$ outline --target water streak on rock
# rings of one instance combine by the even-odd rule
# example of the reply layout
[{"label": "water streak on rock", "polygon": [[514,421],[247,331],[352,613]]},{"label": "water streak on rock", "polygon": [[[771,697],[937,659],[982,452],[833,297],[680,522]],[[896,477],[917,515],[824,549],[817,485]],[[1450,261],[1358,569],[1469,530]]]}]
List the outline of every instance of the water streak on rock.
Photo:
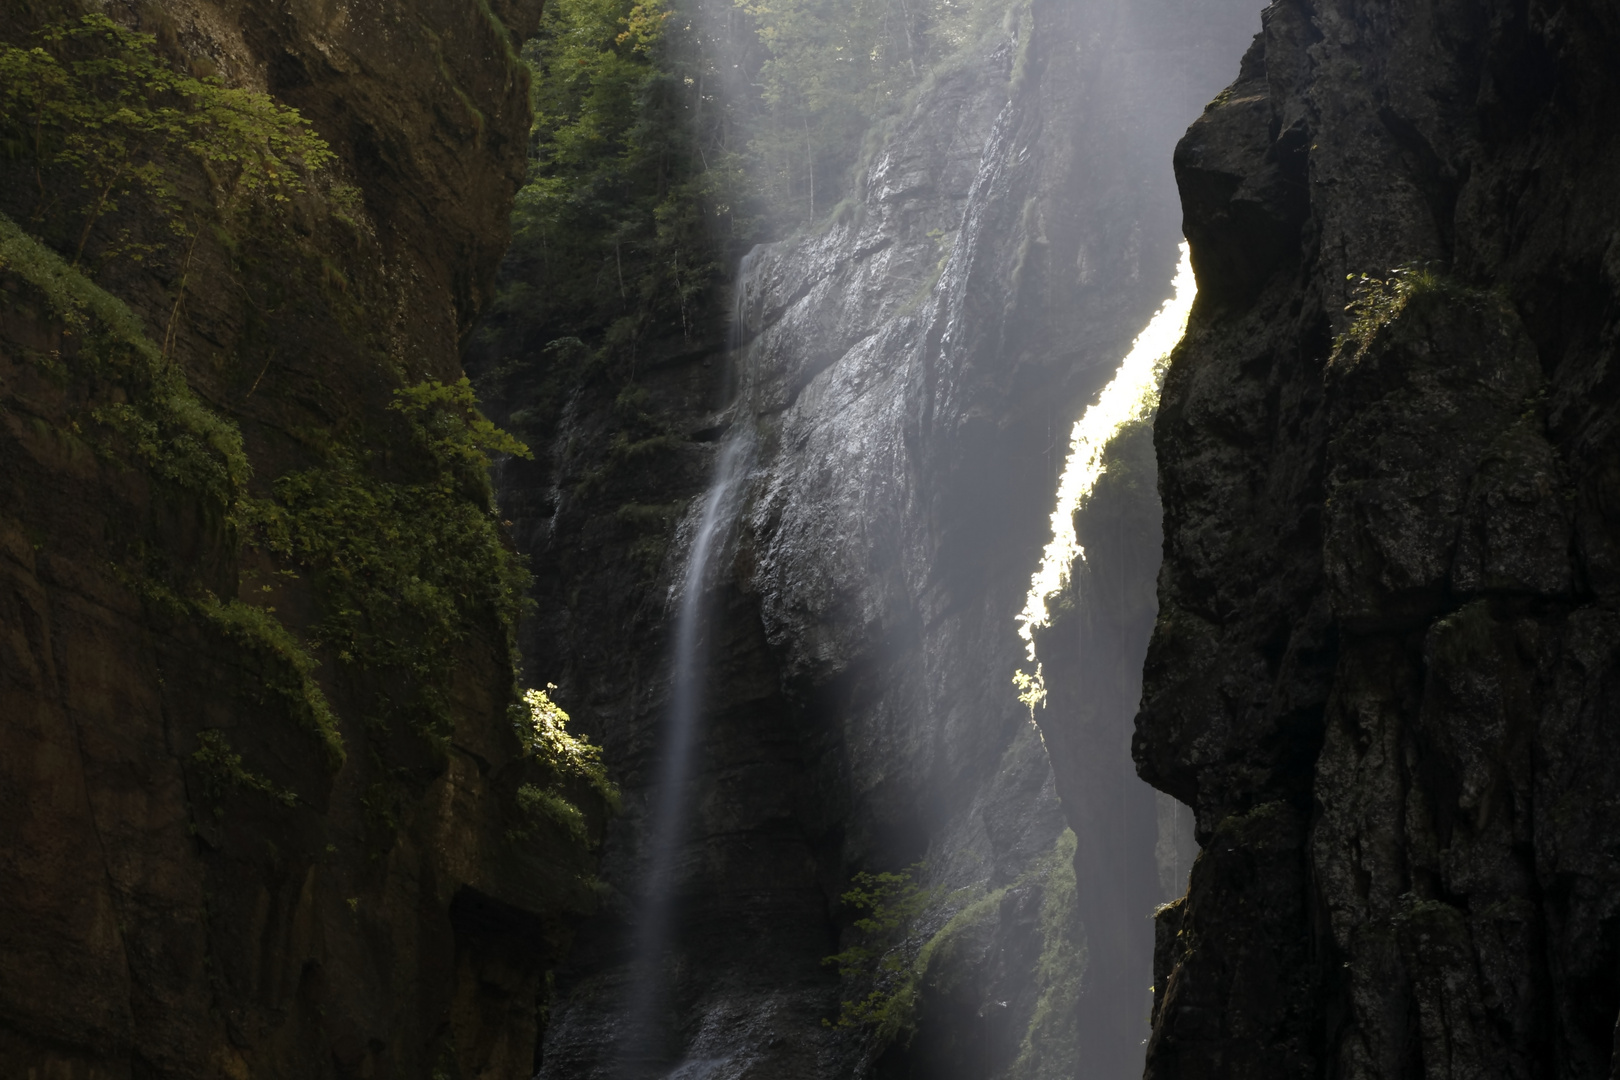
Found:
[{"label": "water streak on rock", "polygon": [[[712,606],[706,602],[719,556],[740,505],[741,481],[747,474],[754,438],[745,426],[733,426],[719,451],[710,485],[697,505],[696,519],[690,522],[690,551],[680,586],[671,669],[672,687],[648,813],[648,870],[636,928],[625,1033],[620,1052],[623,1075],[638,1075],[637,1069],[659,1060],[662,1040],[658,1018],[667,986],[663,960],[669,947],[678,888],[678,860],[684,846],[695,751],[699,741],[708,669]],[[733,333],[734,344],[739,340],[744,301],[743,288],[738,289],[739,326]],[[748,281],[746,258],[738,280]]]}]

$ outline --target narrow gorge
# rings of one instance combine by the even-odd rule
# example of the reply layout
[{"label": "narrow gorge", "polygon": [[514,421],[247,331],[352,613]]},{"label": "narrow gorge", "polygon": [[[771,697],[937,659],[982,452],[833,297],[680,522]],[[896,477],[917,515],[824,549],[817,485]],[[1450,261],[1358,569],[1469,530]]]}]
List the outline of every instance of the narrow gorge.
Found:
[{"label": "narrow gorge", "polygon": [[[1152,458],[1142,421],[1097,500],[1087,579],[1106,583],[1043,637],[1054,702],[1030,713],[1010,681],[1025,660],[1015,625],[1044,545],[1071,429],[1173,288],[1179,241],[1172,174],[1156,167],[1253,35],[1252,6],[1167,3],[1014,5],[927,77],[878,141],[849,201],[793,237],[751,250],[711,331],[638,341],[634,369],[529,390],[512,374],[504,413],[515,426],[549,404],[554,428],[515,427],[539,452],[501,472],[501,501],[542,585],[525,655],[614,764],[625,802],[603,848],[604,905],[559,973],[540,1075],[821,1076],[1062,1076],[1089,1057],[1101,1077],[1139,1072],[1149,1008],[1153,907],[1181,893],[1192,837],[1175,837],[1172,809],[1161,846],[1155,794],[1134,778],[1128,752],[1158,548]],[[840,978],[825,958],[864,941],[843,893],[854,874],[896,874],[918,865],[914,884],[929,895],[885,948],[896,971]],[[687,734],[679,629],[697,588],[707,609],[700,731]],[[646,883],[668,873],[672,907],[653,968],[638,949]],[[631,1002],[663,980],[659,1040],[620,1060],[620,1031],[648,1023]],[[692,753],[683,796],[669,798],[669,758]],[[478,355],[474,370],[520,369],[520,355]],[[666,440],[645,465],[625,453],[636,437]],[[679,853],[664,830],[681,813]]]},{"label": "narrow gorge", "polygon": [[1612,767],[1620,628],[1608,565],[1620,541],[1614,354],[1620,304],[1620,11],[1593,0],[677,0],[7,0],[0,27],[0,1076],[45,1080],[1124,1080],[1613,1077],[1620,1074],[1620,810]]}]

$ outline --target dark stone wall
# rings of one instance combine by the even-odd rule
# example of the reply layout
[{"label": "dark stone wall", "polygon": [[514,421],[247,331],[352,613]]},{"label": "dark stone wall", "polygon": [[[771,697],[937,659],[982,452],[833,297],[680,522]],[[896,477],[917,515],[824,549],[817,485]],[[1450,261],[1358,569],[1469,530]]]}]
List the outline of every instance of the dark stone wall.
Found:
[{"label": "dark stone wall", "polygon": [[1134,752],[1143,777],[1196,808],[1201,852],[1187,899],[1161,916],[1149,1077],[1593,1077],[1610,1075],[1620,989],[1615,772],[1617,650],[1614,479],[1620,466],[1613,367],[1620,282],[1620,147],[1611,121],[1620,99],[1620,16],[1606,3],[1426,2],[1400,5],[1276,2],[1234,82],[1189,130],[1174,159],[1201,296],[1170,370],[1156,427],[1166,553]]}]

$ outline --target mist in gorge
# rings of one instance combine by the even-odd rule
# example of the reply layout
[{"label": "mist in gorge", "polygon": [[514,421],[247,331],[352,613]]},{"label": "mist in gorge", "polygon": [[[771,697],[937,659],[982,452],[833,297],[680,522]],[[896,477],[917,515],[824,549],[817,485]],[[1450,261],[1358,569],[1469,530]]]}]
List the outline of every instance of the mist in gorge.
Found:
[{"label": "mist in gorge", "polygon": [[[468,355],[485,407],[537,451],[501,466],[498,495],[539,581],[522,655],[602,752],[625,799],[602,848],[601,913],[585,924],[557,980],[538,1069],[543,1076],[1123,1077],[1141,1072],[1148,1020],[1153,908],[1181,894],[1193,851],[1190,813],[1135,779],[1128,747],[1157,567],[1156,493],[1147,431],[1162,366],[1192,299],[1169,160],[1174,141],[1225,81],[1257,24],[1251,3],[790,2],[661,4],[558,0],[524,53],[535,74],[535,143],[494,305]],[[1087,461],[1066,467],[1077,423],[1087,430]],[[1032,574],[1046,614],[1030,617]]]},{"label": "mist in gorge", "polygon": [[0,1077],[229,1080],[1608,1080],[1620,1074],[1620,368],[1620,8],[1605,0],[782,0],[21,0],[0,4]]}]

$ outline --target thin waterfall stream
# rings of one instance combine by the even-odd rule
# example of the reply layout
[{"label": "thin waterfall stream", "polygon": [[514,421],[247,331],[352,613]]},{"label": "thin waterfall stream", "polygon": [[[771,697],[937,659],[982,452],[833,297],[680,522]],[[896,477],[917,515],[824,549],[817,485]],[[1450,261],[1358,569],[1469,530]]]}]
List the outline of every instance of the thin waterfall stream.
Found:
[{"label": "thin waterfall stream", "polygon": [[633,972],[622,1057],[627,1067],[658,1058],[660,1047],[658,1017],[666,989],[662,961],[671,939],[678,857],[686,841],[688,795],[705,702],[710,616],[707,600],[709,571],[735,515],[734,487],[745,472],[751,439],[743,432],[728,438],[717,457],[713,480],[703,498],[681,587],[672,657],[672,690],[664,727],[655,785],[649,805],[648,868],[633,946]]},{"label": "thin waterfall stream", "polygon": [[[753,441],[751,427],[737,421],[736,372],[729,367],[724,392],[732,401],[733,421],[717,455],[711,481],[699,504],[686,565],[681,580],[671,660],[671,693],[662,730],[654,784],[648,805],[647,872],[633,937],[631,979],[627,997],[626,1022],[619,1052],[622,1076],[640,1075],[662,1061],[663,1034],[659,1020],[669,988],[663,961],[672,939],[679,856],[686,844],[690,789],[706,700],[712,615],[709,599],[713,566],[739,510],[740,480],[747,475]],[[738,272],[736,311],[729,352],[734,364],[741,347],[745,295],[750,259],[745,256]]]}]

